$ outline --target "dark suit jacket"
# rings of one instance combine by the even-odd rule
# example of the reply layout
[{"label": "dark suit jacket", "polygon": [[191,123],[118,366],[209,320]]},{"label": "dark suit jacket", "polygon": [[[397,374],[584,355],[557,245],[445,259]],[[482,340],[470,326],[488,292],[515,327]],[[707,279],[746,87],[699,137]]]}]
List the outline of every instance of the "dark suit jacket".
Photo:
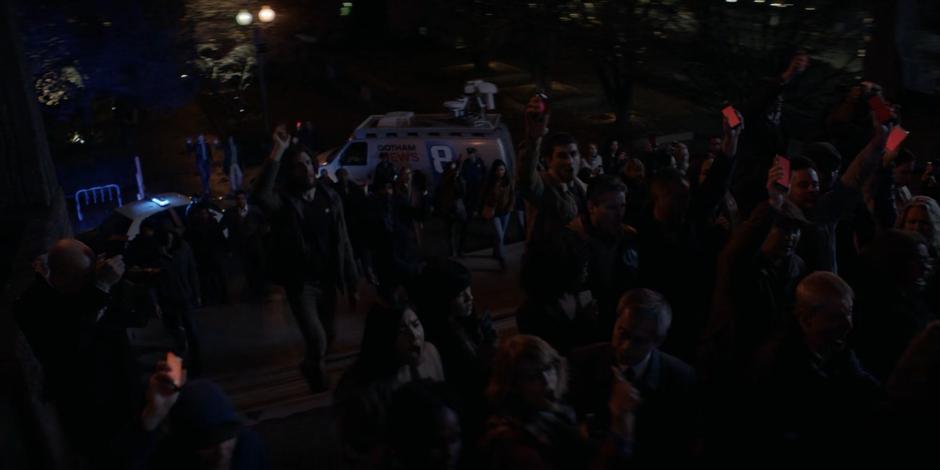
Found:
[{"label": "dark suit jacket", "polygon": [[[305,262],[308,258],[304,254],[310,250],[303,232],[303,216],[301,203],[293,197],[284,192],[274,193],[274,187],[281,162],[268,159],[264,165],[256,184],[255,193],[260,205],[270,218],[271,227],[272,271],[275,279],[283,283],[302,282],[305,272]],[[322,191],[329,197],[332,222],[333,240],[337,241],[335,248],[336,265],[330,279],[321,280],[331,284],[335,283],[342,291],[355,290],[358,280],[358,273],[347,231],[342,201],[335,191],[325,185],[320,184],[316,187],[318,192]]]},{"label": "dark suit jacket", "polygon": [[[641,461],[675,461],[691,457],[693,441],[697,435],[698,419],[696,413],[695,374],[692,368],[677,358],[657,350],[653,349],[645,374],[634,381],[642,401],[636,413],[636,437],[634,449],[634,458]],[[611,369],[616,363],[614,350],[609,343],[599,343],[573,351],[570,356],[571,385],[570,402],[578,413],[579,419],[600,430],[606,430],[609,423],[608,401],[613,379]]]},{"label": "dark suit jacket", "polygon": [[742,453],[774,453],[764,455],[823,456],[840,458],[862,449],[873,449],[868,444],[880,445],[877,441],[877,433],[882,430],[877,424],[878,411],[885,395],[881,386],[863,367],[850,348],[836,354],[825,366],[818,365],[805,343],[797,326],[788,336],[769,342],[757,355],[752,367],[753,386],[747,396],[746,420],[742,427]]},{"label": "dark suit jacket", "polygon": [[17,323],[42,367],[44,376],[44,398],[55,402],[66,434],[79,452],[93,454],[102,452],[139,412],[138,401],[142,396],[136,386],[130,366],[126,330],[110,295],[90,285],[75,295],[64,295],[53,289],[44,278],[37,276],[36,281],[15,303],[14,312]]}]

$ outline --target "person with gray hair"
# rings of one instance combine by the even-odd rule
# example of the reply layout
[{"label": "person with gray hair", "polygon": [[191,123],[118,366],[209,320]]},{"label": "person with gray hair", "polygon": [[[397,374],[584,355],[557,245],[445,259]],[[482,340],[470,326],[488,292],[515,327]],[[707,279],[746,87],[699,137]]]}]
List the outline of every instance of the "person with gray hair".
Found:
[{"label": "person with gray hair", "polygon": [[638,390],[641,401],[636,412],[636,440],[634,444],[634,458],[643,462],[658,462],[683,460],[692,457],[697,436],[696,395],[696,378],[693,369],[681,360],[659,350],[669,331],[673,316],[670,304],[662,294],[648,289],[632,289],[624,294],[619,301],[616,321],[610,341],[599,343],[573,351],[570,356],[571,386],[570,400],[580,419],[592,433],[602,431],[598,426],[606,426],[608,413],[606,405],[617,382],[622,379],[628,381]]},{"label": "person with gray hair", "polygon": [[853,327],[854,290],[840,277],[830,272],[817,271],[804,278],[797,286],[794,312],[796,324],[786,336],[769,342],[757,355],[752,365],[752,388],[748,389],[742,415],[746,418],[741,424],[739,446],[756,455],[765,455],[814,456],[843,456],[876,441],[875,418],[884,394],[880,383],[865,370],[850,347],[848,339]]}]

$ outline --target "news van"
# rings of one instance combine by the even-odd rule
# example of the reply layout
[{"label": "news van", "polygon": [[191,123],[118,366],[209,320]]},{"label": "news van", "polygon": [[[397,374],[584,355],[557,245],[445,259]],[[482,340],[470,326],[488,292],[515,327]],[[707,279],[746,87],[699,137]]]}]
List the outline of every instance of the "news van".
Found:
[{"label": "news van", "polygon": [[[493,106],[492,96],[496,87],[487,87],[485,82],[468,82],[465,90],[469,94],[457,100],[444,103],[451,113],[431,114],[416,114],[412,112],[392,112],[382,115],[370,115],[356,128],[346,143],[333,151],[319,156],[321,168],[335,181],[336,171],[342,168],[347,171],[351,180],[363,185],[371,182],[375,168],[382,159],[386,158],[398,168],[407,167],[424,173],[433,187],[438,182],[450,163],[466,157],[469,149],[473,147],[489,168],[494,160],[504,160],[509,171],[513,171],[515,156],[510,135],[499,114],[486,113],[485,109]],[[467,112],[475,105],[476,113]],[[480,96],[481,88],[485,93]]]}]

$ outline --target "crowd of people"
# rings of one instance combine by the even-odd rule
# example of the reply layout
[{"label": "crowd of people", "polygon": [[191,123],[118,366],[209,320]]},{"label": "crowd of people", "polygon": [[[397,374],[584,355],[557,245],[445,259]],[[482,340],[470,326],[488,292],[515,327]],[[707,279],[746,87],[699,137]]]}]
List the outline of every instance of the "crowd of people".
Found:
[{"label": "crowd of people", "polygon": [[[324,362],[333,339],[338,301],[357,305],[363,278],[379,293],[367,316],[360,354],[333,390],[341,459],[345,468],[460,468],[607,469],[699,460],[767,462],[767,458],[852,460],[860,456],[928,454],[937,406],[940,291],[933,264],[940,251],[940,210],[934,163],[920,171],[918,159],[906,148],[886,148],[887,137],[901,116],[880,120],[867,102],[882,91],[867,81],[849,89],[798,154],[791,155],[781,116],[788,90],[809,64],[805,53],[797,53],[782,73],[765,82],[732,121],[716,111],[723,128],[694,156],[683,142],[624,149],[616,137],[601,145],[548,129],[548,110],[537,95],[528,105],[513,174],[502,160],[487,166],[474,148],[448,166],[434,188],[427,175],[382,159],[365,189],[342,171],[324,180],[310,150],[280,126],[251,194],[236,191],[236,203],[218,224],[204,207],[193,208],[184,234],[162,226],[145,226],[123,256],[64,239],[51,248],[36,281],[17,303],[18,324],[46,372],[48,396],[56,402],[66,434],[93,469],[113,465],[138,468],[265,468],[265,451],[257,435],[244,426],[218,385],[199,379],[199,337],[192,309],[227,295],[217,253],[225,245],[239,254],[258,289],[269,280],[281,285],[306,345],[301,371],[314,394],[331,389]],[[505,239],[509,224],[518,223],[526,236],[518,285],[525,297],[515,315],[518,333],[500,338],[489,312],[475,304],[470,271],[460,260],[466,246],[468,220],[482,218],[491,225],[493,257],[506,269]],[[144,385],[128,374],[125,328],[146,313],[126,306],[142,284],[170,333],[193,381],[178,380],[164,361]],[[422,257],[423,227],[430,217],[444,218],[450,257]]]}]

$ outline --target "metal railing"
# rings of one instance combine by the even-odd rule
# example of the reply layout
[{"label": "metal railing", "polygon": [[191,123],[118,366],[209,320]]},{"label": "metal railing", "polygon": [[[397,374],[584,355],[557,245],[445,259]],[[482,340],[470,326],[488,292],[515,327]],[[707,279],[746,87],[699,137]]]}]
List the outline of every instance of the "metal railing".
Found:
[{"label": "metal railing", "polygon": [[82,204],[82,197],[84,197],[84,204],[86,207],[92,204],[97,204],[100,202],[109,202],[114,201],[116,196],[118,207],[123,205],[120,187],[115,184],[106,185],[77,190],[74,196],[76,207],[77,216],[79,222],[83,221]]}]

